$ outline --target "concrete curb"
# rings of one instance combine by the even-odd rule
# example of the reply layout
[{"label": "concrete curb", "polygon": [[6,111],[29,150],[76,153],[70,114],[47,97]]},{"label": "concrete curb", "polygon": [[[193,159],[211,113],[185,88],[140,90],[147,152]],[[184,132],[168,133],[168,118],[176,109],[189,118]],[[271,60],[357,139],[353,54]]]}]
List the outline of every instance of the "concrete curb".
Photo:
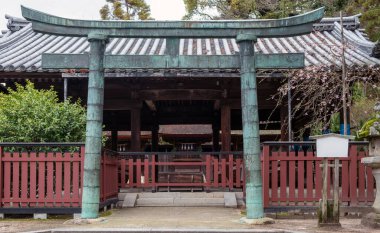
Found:
[{"label": "concrete curb", "polygon": [[144,228],[140,229],[132,228],[102,228],[86,229],[68,228],[63,229],[57,229],[37,231],[23,232],[26,233],[78,233],[82,232],[87,233],[106,233],[110,232],[115,233],[135,233],[133,232],[140,233],[172,233],[176,232],[181,233],[304,233],[297,231],[292,231],[277,229],[227,229],[229,230],[223,229],[187,229],[183,228],[179,229],[170,229]]}]

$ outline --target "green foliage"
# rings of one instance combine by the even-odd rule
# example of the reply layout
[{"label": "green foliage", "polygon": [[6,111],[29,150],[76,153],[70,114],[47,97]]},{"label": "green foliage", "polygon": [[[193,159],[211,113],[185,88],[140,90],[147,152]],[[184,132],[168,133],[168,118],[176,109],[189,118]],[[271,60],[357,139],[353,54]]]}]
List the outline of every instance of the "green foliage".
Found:
[{"label": "green foliage", "polygon": [[336,113],[331,116],[330,125],[330,129],[332,133],[339,133],[340,131],[340,114],[338,113]]},{"label": "green foliage", "polygon": [[315,123],[311,128],[311,135],[320,135],[324,133],[324,127],[325,129],[328,127],[330,133],[340,133],[340,115],[339,113],[335,113],[331,115],[328,126],[325,126],[324,126],[323,122],[320,121]]},{"label": "green foliage", "polygon": [[352,96],[353,94],[353,104],[351,108],[351,114],[350,116],[352,124],[356,133],[356,137],[360,139],[361,138],[366,138],[369,134],[369,130],[373,123],[380,120],[380,119],[376,118],[376,113],[374,107],[378,101],[380,96],[380,92],[379,88],[375,85],[367,85],[357,82],[353,87]]},{"label": "green foliage", "polygon": [[[256,18],[262,8],[260,7],[266,5],[266,3],[271,1],[261,1],[259,5],[257,1],[249,0],[184,0],[185,7],[187,12],[183,19],[239,19]],[[269,3],[266,7],[270,7]]]},{"label": "green foliage", "polygon": [[107,3],[99,10],[102,20],[138,20],[136,19],[143,20],[152,19],[150,16],[150,8],[148,4],[143,0],[106,0]]},{"label": "green foliage", "polygon": [[346,10],[348,14],[354,14],[361,13],[362,15],[361,20],[362,26],[364,26],[371,40],[375,41],[380,39],[380,1],[378,0],[349,0],[349,4],[347,5]]},{"label": "green foliage", "polygon": [[326,15],[329,16],[335,15],[338,11],[343,9],[347,4],[349,0],[315,0],[311,1],[301,0],[265,0],[261,1],[251,0],[184,0],[187,14],[184,18],[187,19],[199,18],[208,19],[237,19],[260,18],[282,18],[297,15],[320,7],[325,6],[326,10]]},{"label": "green foliage", "polygon": [[364,123],[362,127],[359,131],[357,131],[356,137],[359,139],[368,137],[370,132],[370,127],[373,126],[374,123],[380,120],[380,119],[379,119],[375,117],[371,119]]},{"label": "green foliage", "polygon": [[80,101],[72,102],[69,100],[60,103],[57,94],[52,88],[48,90],[39,90],[35,89],[33,83],[29,82],[24,86],[16,83],[16,90],[8,89],[9,94],[0,93],[0,142],[83,142],[85,138],[86,116],[85,108],[81,106]]}]

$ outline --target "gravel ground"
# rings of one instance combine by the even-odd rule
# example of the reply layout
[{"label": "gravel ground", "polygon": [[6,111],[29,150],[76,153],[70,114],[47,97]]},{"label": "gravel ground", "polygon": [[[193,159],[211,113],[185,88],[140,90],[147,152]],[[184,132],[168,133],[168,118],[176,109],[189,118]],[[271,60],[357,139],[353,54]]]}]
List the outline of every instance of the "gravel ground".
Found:
[{"label": "gravel ground", "polygon": [[62,219],[51,219],[45,220],[23,219],[3,219],[5,220],[0,220],[0,232],[8,233],[9,232],[22,232],[29,231],[42,230],[56,228],[61,228],[66,220]]},{"label": "gravel ground", "polygon": [[22,219],[9,219],[0,220],[0,232],[20,232],[59,228],[92,229],[104,229],[116,228],[120,229],[125,228],[132,228],[139,229],[143,228],[158,229],[236,229],[244,229],[269,230],[278,229],[298,232],[315,233],[324,232],[365,233],[376,232],[380,233],[380,230],[376,230],[365,227],[360,224],[361,219],[354,219],[342,218],[340,221],[342,228],[317,228],[317,219],[276,219],[274,224],[258,226],[252,226],[244,224],[240,222],[241,215],[240,210],[223,208],[183,208],[155,207],[153,208],[143,207],[129,209],[113,210],[111,216],[105,216],[106,221],[102,222],[85,225],[74,225],[73,221],[69,221],[68,218],[60,219],[55,218],[44,220]]}]

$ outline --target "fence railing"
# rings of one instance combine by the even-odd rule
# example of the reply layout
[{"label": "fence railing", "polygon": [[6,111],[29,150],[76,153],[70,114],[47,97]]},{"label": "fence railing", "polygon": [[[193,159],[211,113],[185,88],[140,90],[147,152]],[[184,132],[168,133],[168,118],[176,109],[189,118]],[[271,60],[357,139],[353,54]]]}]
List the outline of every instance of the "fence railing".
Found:
[{"label": "fence railing", "polygon": [[[150,188],[154,190],[161,188],[198,188],[204,190],[244,190],[245,178],[242,152],[214,153],[190,152],[156,153],[118,153],[104,150],[101,162],[101,202],[116,196],[120,188]],[[41,208],[60,207],[80,207],[81,201],[84,153],[84,145],[80,143],[0,143],[0,207],[6,208],[35,207]],[[311,205],[315,206],[321,197],[322,181],[321,159],[315,156],[315,143],[305,142],[267,142],[263,144],[261,159],[262,163],[264,207],[281,206],[294,206]],[[350,143],[349,158],[340,158],[340,178],[339,183],[341,200],[344,205],[357,206],[371,204],[374,200],[376,188],[375,181],[369,168],[360,163],[361,158],[367,156],[368,147],[367,143]],[[328,178],[328,188],[333,186],[333,169],[329,167]],[[331,191],[328,195],[332,197]]]},{"label": "fence railing", "polygon": [[[263,144],[262,162],[263,174],[264,206],[316,205],[322,196],[322,159],[316,157],[315,150],[315,143],[305,142],[268,142]],[[356,206],[361,205],[368,205],[374,201],[375,193],[375,182],[370,168],[365,166],[360,162],[363,157],[367,156],[368,152],[368,143],[364,142],[352,142],[349,148],[349,156],[346,158],[340,158],[340,177],[339,181],[340,193],[340,199],[344,205]],[[333,198],[332,188],[333,186],[333,168],[329,166],[328,173],[328,197]],[[332,165],[333,159],[329,160]]]},{"label": "fence railing", "polygon": [[[82,187],[83,183],[84,159],[85,152],[83,143],[0,143],[0,207],[7,208],[17,208],[28,207],[43,208],[80,207],[81,203]],[[111,156],[109,152],[104,152],[101,163],[101,201],[117,196],[118,190],[117,173],[118,162],[117,157]],[[104,180],[108,178],[111,180]]]}]

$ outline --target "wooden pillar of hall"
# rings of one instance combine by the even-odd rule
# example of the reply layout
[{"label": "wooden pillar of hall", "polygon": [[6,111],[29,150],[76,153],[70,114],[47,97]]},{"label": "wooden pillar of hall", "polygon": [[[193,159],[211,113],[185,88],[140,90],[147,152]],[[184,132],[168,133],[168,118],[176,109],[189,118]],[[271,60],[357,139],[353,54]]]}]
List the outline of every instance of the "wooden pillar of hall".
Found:
[{"label": "wooden pillar of hall", "polygon": [[118,132],[117,130],[113,130],[112,132],[111,130],[111,150],[116,151],[117,151],[118,137]]},{"label": "wooden pillar of hall", "polygon": [[136,152],[140,151],[141,149],[141,113],[141,109],[137,108],[133,108],[132,110],[131,108],[131,151]]},{"label": "wooden pillar of hall", "polygon": [[152,143],[151,147],[151,151],[154,152],[158,152],[158,148],[159,134],[159,126],[160,125],[156,124],[152,127],[151,133],[152,137],[151,135],[151,143]]},{"label": "wooden pillar of hall", "polygon": [[212,136],[213,148],[212,146],[213,152],[218,152],[220,150],[219,145],[219,140],[220,138],[219,133],[220,129],[220,125],[218,120],[214,119],[214,120],[212,124]]},{"label": "wooden pillar of hall", "polygon": [[231,109],[230,105],[226,104],[225,104],[221,106],[221,151],[230,151],[231,149]]}]

